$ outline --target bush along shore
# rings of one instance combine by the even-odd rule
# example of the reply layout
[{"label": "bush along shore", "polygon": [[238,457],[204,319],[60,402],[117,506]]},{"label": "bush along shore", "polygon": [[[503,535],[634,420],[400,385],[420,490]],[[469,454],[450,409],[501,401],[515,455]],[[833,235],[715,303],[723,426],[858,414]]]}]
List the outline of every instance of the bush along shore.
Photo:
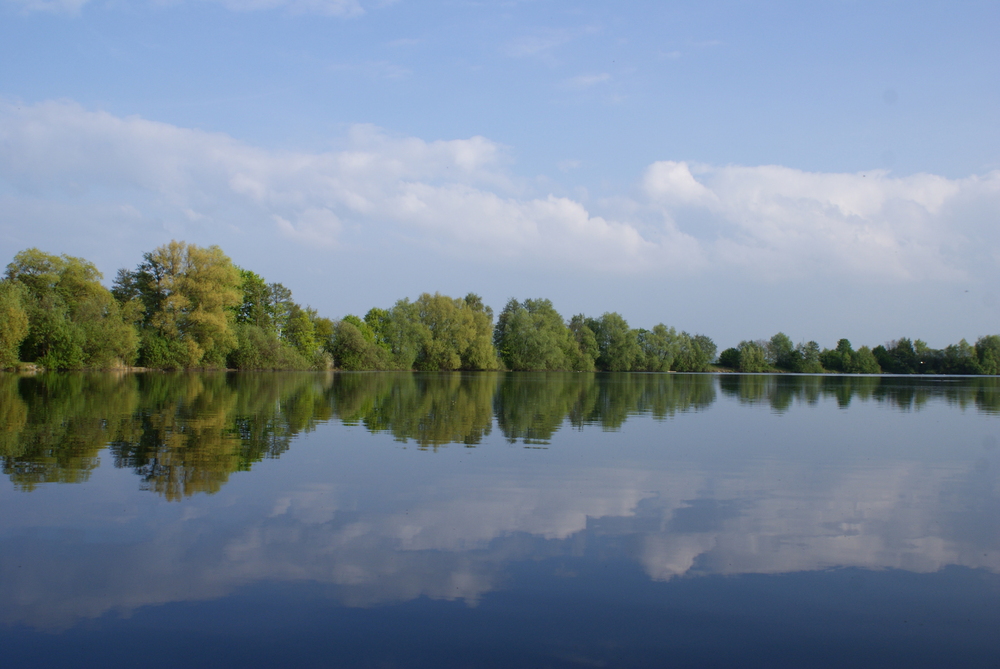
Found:
[{"label": "bush along shore", "polygon": [[963,340],[938,351],[919,339],[902,338],[883,345],[854,349],[849,341],[841,338],[834,349],[821,349],[815,341],[795,344],[781,332],[766,340],[745,341],[718,354],[713,339],[658,324],[649,330],[631,328],[623,317],[613,311],[594,318],[579,313],[566,321],[547,299],[510,300],[497,316],[475,293],[458,299],[435,293],[397,301],[390,309],[373,308],[364,315],[331,319],[295,302],[289,289],[233,264],[218,246],[206,248],[174,241],[145,254],[134,269],[120,269],[109,290],[96,266],[85,259],[30,249],[17,253],[0,282],[0,369],[108,369],[115,368],[285,370],[331,369],[352,370],[533,370],[695,372],[699,371],[984,374],[1000,374],[1000,335],[982,336],[973,345]]}]

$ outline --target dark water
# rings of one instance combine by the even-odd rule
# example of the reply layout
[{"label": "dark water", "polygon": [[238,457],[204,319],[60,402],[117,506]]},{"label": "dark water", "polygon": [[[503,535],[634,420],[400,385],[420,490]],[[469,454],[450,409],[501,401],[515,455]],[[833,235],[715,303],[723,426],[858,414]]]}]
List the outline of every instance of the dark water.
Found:
[{"label": "dark water", "polygon": [[0,376],[0,655],[3,667],[62,666],[224,667],[229,666],[372,667],[1000,666],[1000,378],[729,376],[632,374],[380,374],[193,374]]}]

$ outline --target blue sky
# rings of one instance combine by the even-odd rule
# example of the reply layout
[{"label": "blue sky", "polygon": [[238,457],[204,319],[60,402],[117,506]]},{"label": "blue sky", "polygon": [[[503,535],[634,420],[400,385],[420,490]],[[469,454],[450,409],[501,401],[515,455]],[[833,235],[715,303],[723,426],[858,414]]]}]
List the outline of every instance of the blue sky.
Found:
[{"label": "blue sky", "polygon": [[497,310],[510,297],[549,297],[564,316],[618,310],[637,328],[660,323],[711,335],[722,347],[782,332],[831,347],[842,336],[873,345],[901,336],[920,337],[937,346],[1000,331],[1000,46],[995,38],[1000,9],[996,3],[846,2],[367,2],[363,0],[181,0],[170,2],[0,0],[0,257],[31,246],[92,259],[108,277],[171,238],[221,246],[237,263],[292,288],[297,299],[334,318],[434,290],[457,296],[477,291]]}]

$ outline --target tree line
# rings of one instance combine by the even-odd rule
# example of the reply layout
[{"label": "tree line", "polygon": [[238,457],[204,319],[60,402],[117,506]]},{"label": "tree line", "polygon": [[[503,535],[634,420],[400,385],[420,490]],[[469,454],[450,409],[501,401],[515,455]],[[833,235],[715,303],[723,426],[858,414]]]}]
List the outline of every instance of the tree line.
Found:
[{"label": "tree line", "polygon": [[871,348],[863,346],[854,351],[850,340],[841,338],[834,349],[821,349],[815,341],[795,345],[785,333],[778,333],[769,340],[742,341],[738,346],[722,351],[717,362],[719,367],[747,373],[779,371],[783,372],[812,373],[836,372],[858,374],[912,374],[993,375],[1000,374],[1000,335],[981,336],[973,346],[964,339],[943,349],[932,349],[924,341],[902,338]]},{"label": "tree line", "polygon": [[520,370],[700,372],[723,369],[745,372],[783,371],[794,372],[1000,374],[1000,336],[993,335],[935,350],[920,340],[900,339],[881,346],[855,349],[843,338],[832,351],[814,342],[795,344],[782,332],[767,340],[744,341],[718,355],[712,338],[657,324],[652,329],[632,328],[620,314],[611,311],[595,318],[580,313],[566,320],[547,299],[509,300],[498,316],[473,292],[461,298],[425,293],[415,300],[401,299],[388,309],[373,307],[363,317],[348,315],[335,321],[295,302],[290,289],[234,264],[217,246],[205,247],[174,241],[144,254],[135,269],[120,269],[109,290],[96,266],[85,259],[30,249],[17,253],[0,282],[0,369],[28,362],[47,369],[142,367],[163,369],[222,368],[238,369],[447,370]]}]

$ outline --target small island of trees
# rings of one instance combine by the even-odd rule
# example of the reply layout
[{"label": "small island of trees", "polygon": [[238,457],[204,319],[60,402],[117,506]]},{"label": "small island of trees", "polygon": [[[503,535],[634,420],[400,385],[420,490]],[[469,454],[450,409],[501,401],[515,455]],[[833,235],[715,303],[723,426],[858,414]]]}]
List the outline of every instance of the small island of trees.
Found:
[{"label": "small island of trees", "polygon": [[374,307],[362,317],[347,315],[335,321],[295,302],[290,289],[234,264],[217,245],[205,248],[174,240],[146,254],[134,269],[120,269],[109,290],[95,264],[79,257],[51,255],[33,248],[17,253],[0,282],[0,368],[97,369],[132,367],[175,369],[303,370],[310,369],[447,371],[452,370],[539,370],[684,372],[729,371],[750,372],[1000,374],[1000,335],[981,336],[973,346],[964,340],[940,350],[929,348],[924,341],[904,338],[871,348],[840,339],[834,349],[821,349],[815,341],[796,345],[782,332],[767,340],[744,341],[719,353],[711,338],[658,324],[649,330],[633,328],[615,311],[594,318],[579,314],[565,320],[548,299],[509,300],[497,317],[474,292],[460,299],[426,292],[413,301],[403,298],[387,309]]}]

